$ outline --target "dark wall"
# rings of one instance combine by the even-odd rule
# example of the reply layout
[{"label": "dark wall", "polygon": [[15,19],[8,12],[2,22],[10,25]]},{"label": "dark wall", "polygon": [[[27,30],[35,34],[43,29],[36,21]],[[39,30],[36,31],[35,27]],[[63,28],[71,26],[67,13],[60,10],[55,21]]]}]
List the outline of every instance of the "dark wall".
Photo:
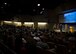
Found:
[{"label": "dark wall", "polygon": [[21,21],[26,22],[35,22],[33,21],[42,22],[47,22],[48,20],[46,19],[49,19],[43,16],[43,15],[31,16],[30,15],[26,16],[21,16],[20,15],[13,17],[14,19],[14,21],[19,21],[23,22]]}]

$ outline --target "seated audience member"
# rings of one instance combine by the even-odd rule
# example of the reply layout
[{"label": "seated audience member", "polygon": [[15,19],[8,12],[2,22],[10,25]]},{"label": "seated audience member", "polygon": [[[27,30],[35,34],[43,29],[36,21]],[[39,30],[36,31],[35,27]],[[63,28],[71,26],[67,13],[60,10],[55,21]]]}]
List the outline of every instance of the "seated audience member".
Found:
[{"label": "seated audience member", "polygon": [[36,45],[38,47],[42,49],[49,49],[49,48],[48,44],[43,42],[40,40],[39,40]]},{"label": "seated audience member", "polygon": [[76,40],[76,38],[71,36],[72,37],[69,37],[68,41],[69,39],[68,46],[69,50],[67,51],[71,54],[76,54],[76,48],[75,50],[76,46],[76,42],[75,44]]}]

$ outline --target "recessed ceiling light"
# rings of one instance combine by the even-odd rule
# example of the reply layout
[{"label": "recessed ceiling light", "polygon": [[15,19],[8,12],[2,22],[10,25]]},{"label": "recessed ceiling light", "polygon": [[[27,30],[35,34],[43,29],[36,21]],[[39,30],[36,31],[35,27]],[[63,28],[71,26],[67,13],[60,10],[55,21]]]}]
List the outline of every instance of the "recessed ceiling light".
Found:
[{"label": "recessed ceiling light", "polygon": [[40,6],[40,4],[37,4],[37,6]]},{"label": "recessed ceiling light", "polygon": [[6,5],[7,5],[7,3],[3,3]]},{"label": "recessed ceiling light", "polygon": [[36,11],[34,8],[33,11]]},{"label": "recessed ceiling light", "polygon": [[1,8],[3,8],[2,6]]},{"label": "recessed ceiling light", "polygon": [[44,8],[41,9],[44,10]]},{"label": "recessed ceiling light", "polygon": [[39,13],[42,14],[44,12],[42,11]]}]

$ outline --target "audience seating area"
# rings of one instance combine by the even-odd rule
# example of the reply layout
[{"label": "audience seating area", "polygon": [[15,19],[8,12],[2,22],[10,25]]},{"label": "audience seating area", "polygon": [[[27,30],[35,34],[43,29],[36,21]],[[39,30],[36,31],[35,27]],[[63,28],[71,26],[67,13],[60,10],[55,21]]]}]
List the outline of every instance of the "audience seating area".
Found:
[{"label": "audience seating area", "polygon": [[69,32],[59,32],[51,31],[48,29],[38,29],[26,27],[22,26],[23,27],[8,26],[10,25],[6,26],[8,25],[3,25],[1,26],[0,27],[0,54],[76,54],[76,47],[75,49],[76,45],[76,35],[75,34],[76,32],[73,33]]}]

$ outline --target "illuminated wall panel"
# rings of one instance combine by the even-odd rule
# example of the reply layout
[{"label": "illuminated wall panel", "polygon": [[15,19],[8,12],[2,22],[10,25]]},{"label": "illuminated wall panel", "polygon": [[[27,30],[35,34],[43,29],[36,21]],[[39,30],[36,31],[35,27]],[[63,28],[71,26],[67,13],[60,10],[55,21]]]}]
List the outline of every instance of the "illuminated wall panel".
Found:
[{"label": "illuminated wall panel", "polygon": [[13,22],[15,26],[22,26],[22,23],[20,22]]},{"label": "illuminated wall panel", "polygon": [[34,28],[34,22],[24,22],[24,24],[23,25],[27,27],[31,27]]},{"label": "illuminated wall panel", "polygon": [[43,22],[38,22],[38,28],[42,29],[46,29],[47,28],[47,24],[49,23]]}]

